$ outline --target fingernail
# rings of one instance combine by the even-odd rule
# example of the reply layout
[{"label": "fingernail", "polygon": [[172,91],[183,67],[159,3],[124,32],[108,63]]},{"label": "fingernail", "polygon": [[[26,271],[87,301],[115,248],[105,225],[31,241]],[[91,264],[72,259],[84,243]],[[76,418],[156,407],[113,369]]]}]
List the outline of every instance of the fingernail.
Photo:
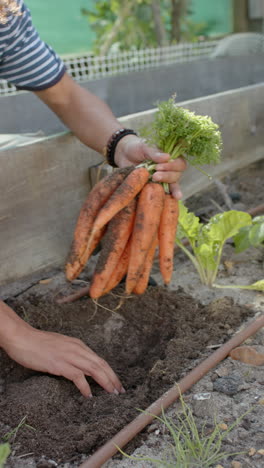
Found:
[{"label": "fingernail", "polygon": [[116,395],[119,395],[119,393],[117,389],[114,389],[113,393]]},{"label": "fingernail", "polygon": [[93,398],[93,397],[92,393],[88,395],[88,398]]},{"label": "fingernail", "polygon": [[122,387],[120,392],[123,394],[126,393],[126,389],[125,391],[124,387]]}]

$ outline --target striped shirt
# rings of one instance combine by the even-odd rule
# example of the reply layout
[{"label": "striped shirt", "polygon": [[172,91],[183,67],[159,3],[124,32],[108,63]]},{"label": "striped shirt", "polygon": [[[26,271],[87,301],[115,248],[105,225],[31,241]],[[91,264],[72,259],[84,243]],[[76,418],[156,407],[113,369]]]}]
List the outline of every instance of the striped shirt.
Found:
[{"label": "striped shirt", "polygon": [[55,52],[45,43],[40,38],[32,23],[30,12],[22,0],[16,0],[22,12],[21,16],[15,16],[10,13],[6,24],[0,24],[0,79],[4,79],[13,84],[19,89],[38,91],[48,88],[54,85],[61,79],[65,72],[65,65]]}]

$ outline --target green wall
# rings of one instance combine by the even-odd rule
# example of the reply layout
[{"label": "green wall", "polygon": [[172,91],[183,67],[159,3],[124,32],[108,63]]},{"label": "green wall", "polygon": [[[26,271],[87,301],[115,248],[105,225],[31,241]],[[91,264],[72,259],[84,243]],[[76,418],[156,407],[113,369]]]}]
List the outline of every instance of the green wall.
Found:
[{"label": "green wall", "polygon": [[207,23],[208,27],[208,35],[221,35],[231,33],[233,29],[233,20],[232,13],[233,9],[232,4],[232,0],[191,0],[191,4],[190,9],[192,10],[191,19],[198,23]]},{"label": "green wall", "polygon": [[89,51],[93,38],[93,34],[89,27],[88,21],[81,13],[81,7],[89,7],[93,4],[93,0],[24,0],[31,11],[33,22],[39,33],[41,38],[55,49],[57,53],[62,55]]},{"label": "green wall", "polygon": [[[86,52],[90,50],[94,35],[86,18],[81,15],[81,7],[91,8],[95,0],[24,0],[31,11],[33,22],[37,29],[42,39],[49,44],[61,55]],[[210,36],[214,36],[226,34],[232,32],[232,0],[191,0],[191,19],[197,23],[206,23],[206,33]]]}]

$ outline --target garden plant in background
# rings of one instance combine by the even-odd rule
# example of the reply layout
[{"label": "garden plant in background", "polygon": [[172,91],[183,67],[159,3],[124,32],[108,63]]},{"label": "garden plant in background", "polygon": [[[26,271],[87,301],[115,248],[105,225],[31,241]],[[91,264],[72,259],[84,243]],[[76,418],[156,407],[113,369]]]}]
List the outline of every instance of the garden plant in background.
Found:
[{"label": "garden plant in background", "polygon": [[205,36],[209,25],[204,22],[200,23],[195,22],[190,18],[191,8],[191,0],[138,0],[134,1],[130,0],[110,0],[112,1],[98,0],[95,4],[93,9],[83,8],[81,13],[86,16],[90,24],[96,35],[93,47],[93,52],[97,54],[104,55],[113,52],[154,47],[161,47],[185,41],[193,42],[198,40],[201,36]]},{"label": "garden plant in background", "polygon": [[[251,285],[246,286],[230,285],[219,285],[215,283],[221,259],[224,246],[227,240],[231,238],[236,239],[237,251],[241,251],[250,246],[249,240],[251,232],[251,237],[256,243],[256,238],[261,239],[260,235],[256,234],[262,232],[258,223],[252,224],[252,217],[247,213],[234,210],[227,211],[213,216],[206,224],[201,223],[198,217],[187,209],[181,201],[180,204],[180,211],[176,241],[177,245],[182,249],[192,262],[198,273],[202,283],[210,287],[237,288],[264,290],[264,281],[261,280]],[[187,239],[191,247],[191,251],[183,243],[183,239]]]}]

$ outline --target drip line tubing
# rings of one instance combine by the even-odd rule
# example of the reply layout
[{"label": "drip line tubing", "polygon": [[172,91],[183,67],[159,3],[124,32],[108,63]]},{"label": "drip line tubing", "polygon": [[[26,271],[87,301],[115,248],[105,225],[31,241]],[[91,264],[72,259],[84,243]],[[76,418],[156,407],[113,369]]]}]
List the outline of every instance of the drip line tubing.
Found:
[{"label": "drip line tubing", "polygon": [[229,355],[232,349],[238,346],[264,326],[264,313],[253,321],[242,330],[237,333],[229,340],[196,367],[178,382],[177,386],[174,386],[166,392],[157,400],[148,407],[144,413],[141,413],[83,463],[80,466],[80,468],[101,468],[103,464],[111,459],[114,454],[118,452],[118,447],[122,448],[149,424],[153,421],[154,417],[159,415],[177,400],[179,396],[188,390],[203,377],[213,368]]}]

